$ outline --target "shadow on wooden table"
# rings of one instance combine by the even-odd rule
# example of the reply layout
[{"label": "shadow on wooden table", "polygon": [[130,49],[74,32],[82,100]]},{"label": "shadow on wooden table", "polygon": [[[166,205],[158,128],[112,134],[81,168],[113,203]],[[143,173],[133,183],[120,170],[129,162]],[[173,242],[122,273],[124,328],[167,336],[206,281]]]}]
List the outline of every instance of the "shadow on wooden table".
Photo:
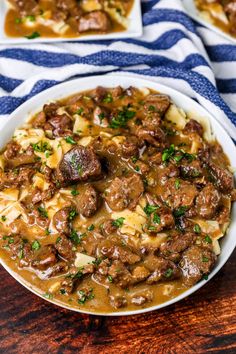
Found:
[{"label": "shadow on wooden table", "polygon": [[28,291],[15,281],[4,269],[0,269],[1,288],[0,309],[0,353],[18,354],[39,353],[117,353],[204,353],[208,352],[221,353],[236,353],[236,279],[235,275],[236,263],[236,251],[217,276],[196,293],[180,302],[165,309],[141,315],[126,317],[116,317],[112,318],[95,316],[82,315],[59,308],[44,301]]}]

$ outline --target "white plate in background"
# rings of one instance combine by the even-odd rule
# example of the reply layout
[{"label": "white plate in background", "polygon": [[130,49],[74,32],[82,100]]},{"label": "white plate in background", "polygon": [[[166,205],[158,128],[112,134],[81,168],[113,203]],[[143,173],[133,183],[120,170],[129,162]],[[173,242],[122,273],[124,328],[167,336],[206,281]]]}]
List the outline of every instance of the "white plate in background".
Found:
[{"label": "white plate in background", "polygon": [[218,27],[210,23],[203,18],[202,18],[200,13],[195,4],[194,0],[182,0],[182,1],[187,12],[189,16],[201,24],[207,27],[223,37],[228,40],[235,44],[236,44],[236,38],[228,34],[222,30]]},{"label": "white plate in background", "polygon": [[44,42],[49,43],[57,42],[74,41],[102,40],[111,39],[132,38],[141,36],[143,32],[142,22],[141,5],[141,0],[134,0],[134,4],[132,9],[128,17],[129,25],[127,29],[123,31],[104,34],[100,34],[82,35],[79,37],[71,37],[67,38],[59,37],[40,37],[30,40],[24,37],[11,37],[6,35],[4,28],[6,14],[7,14],[9,7],[7,0],[0,0],[0,44],[17,44],[40,43]]},{"label": "white plate in background", "polygon": [[[0,150],[8,142],[13,134],[15,129],[22,126],[27,119],[41,110],[44,104],[52,101],[62,99],[79,92],[93,89],[98,86],[111,87],[121,86],[125,88],[132,86],[139,88],[146,87],[165,94],[169,95],[174,103],[190,114],[194,113],[209,121],[214,135],[223,148],[230,161],[231,166],[236,166],[236,148],[230,137],[218,122],[214,116],[214,112],[211,114],[196,102],[183,94],[171,88],[149,80],[139,78],[135,76],[126,76],[121,73],[100,76],[96,76],[72,80],[61,84],[56,85],[38,94],[27,101],[20,106],[10,115],[9,119],[0,130],[1,141],[0,142]],[[161,304],[152,306],[142,309],[127,311],[106,312],[92,311],[84,311],[75,307],[64,304],[57,300],[53,300],[45,299],[38,289],[29,283],[18,274],[13,271],[4,261],[0,259],[0,264],[20,283],[32,292],[47,301],[60,306],[77,312],[97,315],[116,316],[138,314],[160,309],[173,304],[181,300],[190,295],[207,283],[207,280],[202,280],[186,291],[176,297]],[[221,240],[221,252],[213,269],[209,275],[208,282],[221,269],[228,259],[236,246],[236,203],[232,205],[231,221],[228,232]]]}]

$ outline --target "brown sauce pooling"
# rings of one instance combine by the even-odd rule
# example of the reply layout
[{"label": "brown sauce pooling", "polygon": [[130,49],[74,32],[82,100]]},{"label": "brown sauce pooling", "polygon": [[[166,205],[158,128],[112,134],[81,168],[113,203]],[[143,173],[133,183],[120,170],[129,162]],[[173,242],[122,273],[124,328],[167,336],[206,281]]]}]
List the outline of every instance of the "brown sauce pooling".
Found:
[{"label": "brown sauce pooling", "polygon": [[82,35],[101,34],[122,31],[126,30],[128,25],[128,16],[133,6],[133,0],[120,1],[116,0],[112,1],[100,0],[84,0],[80,2],[73,0],[66,1],[66,0],[55,1],[41,0],[37,1],[33,0],[28,1],[8,0],[11,6],[6,16],[5,23],[5,31],[8,36],[13,37],[26,37],[30,39],[41,37],[64,37],[69,38],[78,37]]},{"label": "brown sauce pooling", "polygon": [[233,176],[229,169],[229,161],[218,142],[211,137],[206,125],[199,117],[186,114],[175,105],[168,96],[146,89],[116,87],[111,89],[99,87],[94,90],[79,93],[60,101],[48,104],[23,127],[16,130],[13,137],[0,154],[0,256],[8,266],[29,284],[46,297],[61,303],[89,311],[106,312],[144,308],[170,300],[195,284],[210,273],[220,252],[219,238],[223,236],[230,221],[231,202],[235,200]]}]

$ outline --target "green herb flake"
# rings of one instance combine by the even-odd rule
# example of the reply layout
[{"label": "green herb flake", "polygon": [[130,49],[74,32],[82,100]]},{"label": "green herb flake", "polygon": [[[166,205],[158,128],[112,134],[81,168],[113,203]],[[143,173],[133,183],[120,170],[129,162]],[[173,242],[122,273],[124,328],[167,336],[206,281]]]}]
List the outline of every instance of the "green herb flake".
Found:
[{"label": "green herb flake", "polygon": [[35,31],[36,32],[34,32],[31,34],[24,37],[28,39],[29,39],[29,40],[38,38],[39,36],[40,38],[40,33]]},{"label": "green herb flake", "polygon": [[56,244],[58,244],[62,239],[63,238],[59,237],[56,239]]},{"label": "green herb flake", "polygon": [[172,268],[168,268],[165,272],[164,275],[166,278],[170,278],[173,274],[173,269]]},{"label": "green herb flake", "polygon": [[47,299],[48,299],[52,300],[53,298],[53,294],[49,293],[46,293],[42,295]]},{"label": "green herb flake", "polygon": [[205,263],[209,261],[209,258],[204,256],[202,258],[202,262],[204,262]]},{"label": "green herb flake", "polygon": [[202,233],[201,232],[201,227],[197,224],[195,224],[193,228],[194,232],[198,234]]},{"label": "green herb flake", "polygon": [[117,219],[112,221],[112,225],[118,228],[122,226],[124,222],[125,218],[123,217],[121,217]]},{"label": "green herb flake", "polygon": [[187,211],[187,207],[186,206],[182,206],[177,209],[175,209],[173,213],[175,217],[179,217],[183,216],[186,212]]},{"label": "green herb flake", "polygon": [[155,112],[156,108],[155,110],[155,106],[151,105],[148,107],[148,111],[153,112]]},{"label": "green herb flake", "polygon": [[65,141],[70,144],[72,145],[76,145],[77,144],[75,140],[74,140],[72,136],[67,136],[66,138],[65,136]]},{"label": "green herb flake", "polygon": [[50,235],[51,233],[51,231],[47,228],[45,231],[46,236],[47,235]]},{"label": "green herb flake", "polygon": [[41,216],[47,218],[48,218],[48,213],[45,208],[41,207],[38,207],[37,209]]},{"label": "green herb flake", "polygon": [[174,144],[170,144],[172,145],[169,148],[165,149],[164,150],[162,156],[162,161],[165,162],[169,161],[170,158],[174,155],[175,151],[175,149]]},{"label": "green herb flake", "polygon": [[139,172],[140,171],[140,167],[139,166],[135,166],[134,169],[135,171]]},{"label": "green herb flake", "polygon": [[36,19],[34,15],[29,15],[25,17],[25,19],[31,22],[35,22]]},{"label": "green herb flake", "polygon": [[33,251],[34,249],[36,251],[40,249],[41,247],[40,242],[36,240],[32,243],[32,247],[31,245]]},{"label": "green herb flake", "polygon": [[180,181],[181,180],[177,179],[175,181],[175,188],[177,191],[180,187]]},{"label": "green herb flake", "polygon": [[20,18],[15,18],[15,23],[17,24],[21,24],[22,23],[22,19]]},{"label": "green herb flake", "polygon": [[153,222],[156,224],[160,224],[161,223],[161,219],[159,215],[156,213],[154,213],[153,216]]},{"label": "green herb flake", "polygon": [[2,215],[1,218],[1,219],[4,223],[7,219],[5,215]]},{"label": "green herb flake", "polygon": [[205,274],[201,277],[205,280],[208,280],[208,276],[209,275]]},{"label": "green herb flake", "polygon": [[79,195],[79,191],[75,190],[77,189],[72,189],[71,191],[71,195],[74,196],[75,196]]},{"label": "green herb flake", "polygon": [[97,266],[102,262],[102,260],[99,256],[96,260],[95,258],[95,261],[92,261],[93,264]]},{"label": "green herb flake", "polygon": [[51,146],[46,142],[40,141],[41,142],[31,144],[32,147],[34,151],[39,152],[47,152],[45,151],[51,152],[52,150]]},{"label": "green herb flake", "polygon": [[78,109],[75,114],[81,115],[84,111],[84,109],[82,107]]},{"label": "green herb flake", "polygon": [[112,103],[113,102],[113,98],[111,94],[112,93],[108,93],[104,99],[103,100],[104,103]]},{"label": "green herb flake", "polygon": [[139,159],[135,156],[133,156],[132,158],[131,156],[131,161],[135,164],[138,160]]},{"label": "green herb flake", "polygon": [[24,257],[24,253],[23,248],[21,248],[18,254],[19,259],[23,259]]},{"label": "green herb flake", "polygon": [[210,236],[208,235],[206,235],[205,238],[205,242],[208,242],[206,243],[211,244],[212,242],[212,240]]},{"label": "green herb flake", "polygon": [[156,206],[148,204],[143,208],[145,209],[143,209],[145,213],[149,216],[158,209],[159,209],[159,206]]},{"label": "green herb flake", "polygon": [[90,289],[89,293],[87,294],[86,295],[85,291],[81,290],[78,292],[80,297],[79,296],[78,303],[80,304],[84,304],[86,301],[91,300],[95,297],[93,293],[93,289]]},{"label": "green herb flake", "polygon": [[89,231],[93,231],[95,228],[96,227],[92,224],[86,229]]},{"label": "green herb flake", "polygon": [[121,110],[119,111],[118,112],[116,116],[113,116],[111,121],[110,128],[116,129],[121,128],[125,128],[127,124],[128,121],[133,118],[136,114],[136,112],[134,111],[128,110],[127,107],[124,107],[122,111]]},{"label": "green herb flake", "polygon": [[109,282],[112,283],[113,283],[113,277],[111,275],[107,275],[109,276],[107,277]]},{"label": "green herb flake", "polygon": [[74,220],[74,219],[78,214],[76,210],[77,209],[72,209],[69,213],[68,219],[71,221]]},{"label": "green herb flake", "polygon": [[59,291],[61,295],[65,295],[66,294],[66,290],[63,288],[62,287]]}]

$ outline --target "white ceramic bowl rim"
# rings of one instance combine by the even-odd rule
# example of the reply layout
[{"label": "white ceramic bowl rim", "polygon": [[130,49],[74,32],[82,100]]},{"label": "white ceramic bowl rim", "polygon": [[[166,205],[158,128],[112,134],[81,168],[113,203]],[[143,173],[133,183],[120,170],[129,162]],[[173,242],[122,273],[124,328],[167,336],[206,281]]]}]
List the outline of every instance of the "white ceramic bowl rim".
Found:
[{"label": "white ceramic bowl rim", "polygon": [[[73,80],[55,86],[40,93],[29,100],[16,109],[10,116],[5,125],[0,129],[1,137],[0,150],[11,137],[16,128],[22,126],[29,116],[38,112],[46,102],[60,99],[85,90],[93,89],[97,86],[111,87],[115,87],[119,85],[126,88],[130,86],[134,86],[140,88],[146,87],[169,95],[174,102],[186,112],[195,111],[201,116],[209,119],[216,138],[223,147],[225,152],[229,158],[231,166],[236,166],[236,147],[229,136],[215,118],[195,101],[171,88],[146,79],[118,74],[111,74],[107,75],[87,77]],[[117,316],[139,314],[159,309],[173,304],[192,294],[210,280],[224,265],[232,253],[236,245],[236,237],[233,236],[236,234],[236,207],[234,203],[232,210],[232,220],[227,235],[222,239],[221,246],[221,253],[213,270],[210,274],[207,281],[202,280],[191,288],[180,295],[159,305],[151,306],[147,308],[128,311],[124,311],[104,313],[93,311],[87,311],[67,306],[57,301],[46,299],[40,294],[28,283],[21,277],[9,268],[3,260],[0,260],[3,267],[19,282],[29,290],[35,294],[48,301],[61,307],[81,313],[96,315]]]}]

